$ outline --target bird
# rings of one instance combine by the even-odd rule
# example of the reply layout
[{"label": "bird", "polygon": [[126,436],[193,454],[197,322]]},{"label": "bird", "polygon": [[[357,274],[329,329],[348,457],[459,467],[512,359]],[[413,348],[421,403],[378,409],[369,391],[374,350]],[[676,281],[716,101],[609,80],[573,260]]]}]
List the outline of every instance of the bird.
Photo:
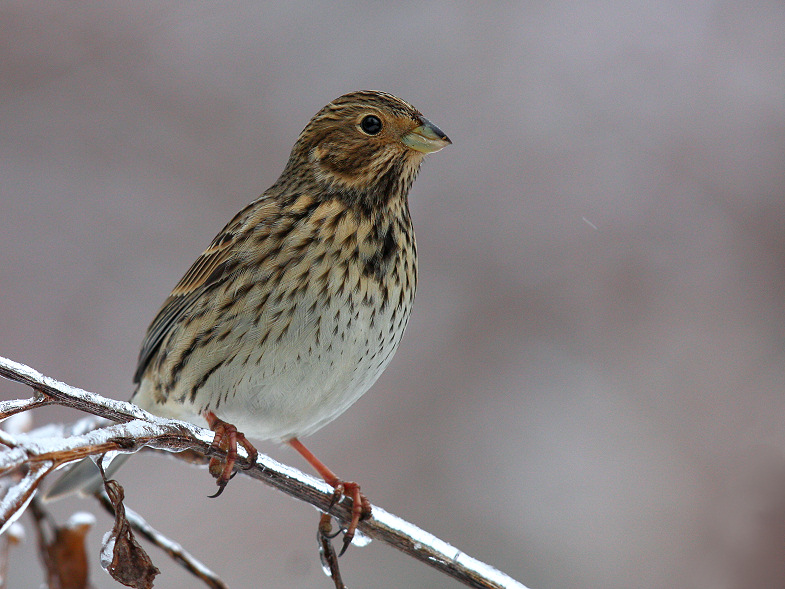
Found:
[{"label": "bird", "polygon": [[410,104],[384,91],[357,91],[340,96],[317,112],[299,135],[281,175],[270,188],[235,215],[177,283],[149,327],[141,347],[134,382],[137,387],[130,401],[154,415],[187,421],[215,431],[213,446],[226,452],[226,459],[211,458],[210,471],[222,492],[234,470],[238,443],[255,463],[257,451],[247,438],[285,443],[297,450],[335,491],[335,497],[348,496],[352,499],[352,518],[344,534],[345,551],[361,518],[370,516],[370,504],[356,483],[341,480],[299,441],[341,415],[371,387],[392,360],[410,317],[417,284],[417,247],[407,198],[425,156],[451,144],[449,137]]}]

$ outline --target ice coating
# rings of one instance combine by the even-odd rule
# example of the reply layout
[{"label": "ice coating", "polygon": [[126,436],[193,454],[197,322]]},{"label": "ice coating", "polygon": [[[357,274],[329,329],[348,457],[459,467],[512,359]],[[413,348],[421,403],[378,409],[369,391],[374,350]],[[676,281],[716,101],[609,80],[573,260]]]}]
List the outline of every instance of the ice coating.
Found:
[{"label": "ice coating", "polygon": [[108,573],[108,570],[114,558],[114,549],[116,538],[111,530],[104,534],[102,541],[102,547],[100,552],[99,561],[102,568],[104,570]]},{"label": "ice coating", "polygon": [[95,524],[96,520],[95,516],[93,514],[86,512],[76,512],[70,516],[66,524],[67,528],[78,528],[84,526],[91,527]]},{"label": "ice coating", "polygon": [[444,541],[408,522],[373,505],[373,519],[383,527],[410,538],[414,544],[420,544],[420,550],[428,553],[430,560],[445,562],[453,562],[491,581],[501,588],[510,589],[528,589],[524,585],[495,568],[468,555]]}]

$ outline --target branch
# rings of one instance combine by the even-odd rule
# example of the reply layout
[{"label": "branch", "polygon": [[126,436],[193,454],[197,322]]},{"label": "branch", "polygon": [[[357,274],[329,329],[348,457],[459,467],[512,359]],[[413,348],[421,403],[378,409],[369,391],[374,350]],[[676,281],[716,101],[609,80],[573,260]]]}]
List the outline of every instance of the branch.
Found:
[{"label": "branch", "polygon": [[[31,408],[52,404],[66,406],[117,422],[86,433],[67,436],[65,429],[42,428],[28,434],[0,434],[0,443],[8,447],[0,453],[0,476],[24,465],[28,467],[27,475],[0,502],[0,526],[4,527],[19,516],[42,479],[60,465],[111,451],[131,453],[146,447],[169,452],[193,451],[204,456],[220,456],[220,451],[211,448],[213,433],[186,422],[164,419],[148,413],[130,403],[112,400],[65,384],[43,375],[28,366],[0,357],[0,376],[32,387],[36,393],[32,399],[0,402],[0,420]],[[359,530],[367,536],[382,541],[472,587],[491,589],[526,589],[523,585],[498,570],[473,558],[427,532],[373,505],[371,517],[360,522]],[[351,502],[347,498],[333,505],[333,489],[325,483],[261,454],[254,466],[240,472],[306,502],[344,522],[351,520]],[[247,452],[240,446],[237,453],[247,462]]]}]

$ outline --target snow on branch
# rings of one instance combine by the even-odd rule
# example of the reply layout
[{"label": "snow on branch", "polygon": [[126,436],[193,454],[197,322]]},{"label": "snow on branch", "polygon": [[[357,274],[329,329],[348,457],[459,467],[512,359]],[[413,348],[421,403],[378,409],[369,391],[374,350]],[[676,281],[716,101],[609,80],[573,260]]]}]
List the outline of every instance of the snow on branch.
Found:
[{"label": "snow on branch", "polygon": [[[0,420],[35,408],[54,404],[73,408],[105,419],[88,418],[71,426],[51,425],[26,433],[0,431],[0,477],[16,473],[16,479],[5,484],[6,492],[0,500],[0,530],[5,531],[24,511],[44,478],[61,465],[112,451],[131,453],[144,448],[199,456],[206,461],[210,456],[220,456],[221,452],[211,447],[213,433],[189,423],[157,417],[129,403],[109,399],[68,385],[46,376],[25,365],[0,357],[0,376],[29,386],[35,391],[32,398],[0,402]],[[523,585],[496,569],[475,559],[425,531],[373,505],[371,517],[360,522],[359,529],[366,536],[382,541],[472,587],[492,589],[526,589]],[[306,502],[344,523],[351,519],[351,503],[348,499],[332,504],[334,489],[325,483],[259,453],[256,464],[250,469],[238,471]],[[241,446],[237,451],[243,461],[248,458]]]}]

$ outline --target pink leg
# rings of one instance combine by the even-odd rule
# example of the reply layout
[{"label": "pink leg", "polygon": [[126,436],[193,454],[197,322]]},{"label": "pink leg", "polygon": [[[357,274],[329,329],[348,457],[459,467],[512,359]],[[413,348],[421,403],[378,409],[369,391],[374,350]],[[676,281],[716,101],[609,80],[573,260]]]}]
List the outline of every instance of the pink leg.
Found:
[{"label": "pink leg", "polygon": [[333,503],[340,500],[343,495],[351,498],[353,503],[351,520],[344,536],[343,546],[339,556],[343,554],[351,543],[360,520],[371,516],[371,505],[368,499],[361,493],[359,484],[340,480],[330,469],[319,460],[296,438],[292,438],[287,442],[309,462],[328,484],[334,488]]}]

